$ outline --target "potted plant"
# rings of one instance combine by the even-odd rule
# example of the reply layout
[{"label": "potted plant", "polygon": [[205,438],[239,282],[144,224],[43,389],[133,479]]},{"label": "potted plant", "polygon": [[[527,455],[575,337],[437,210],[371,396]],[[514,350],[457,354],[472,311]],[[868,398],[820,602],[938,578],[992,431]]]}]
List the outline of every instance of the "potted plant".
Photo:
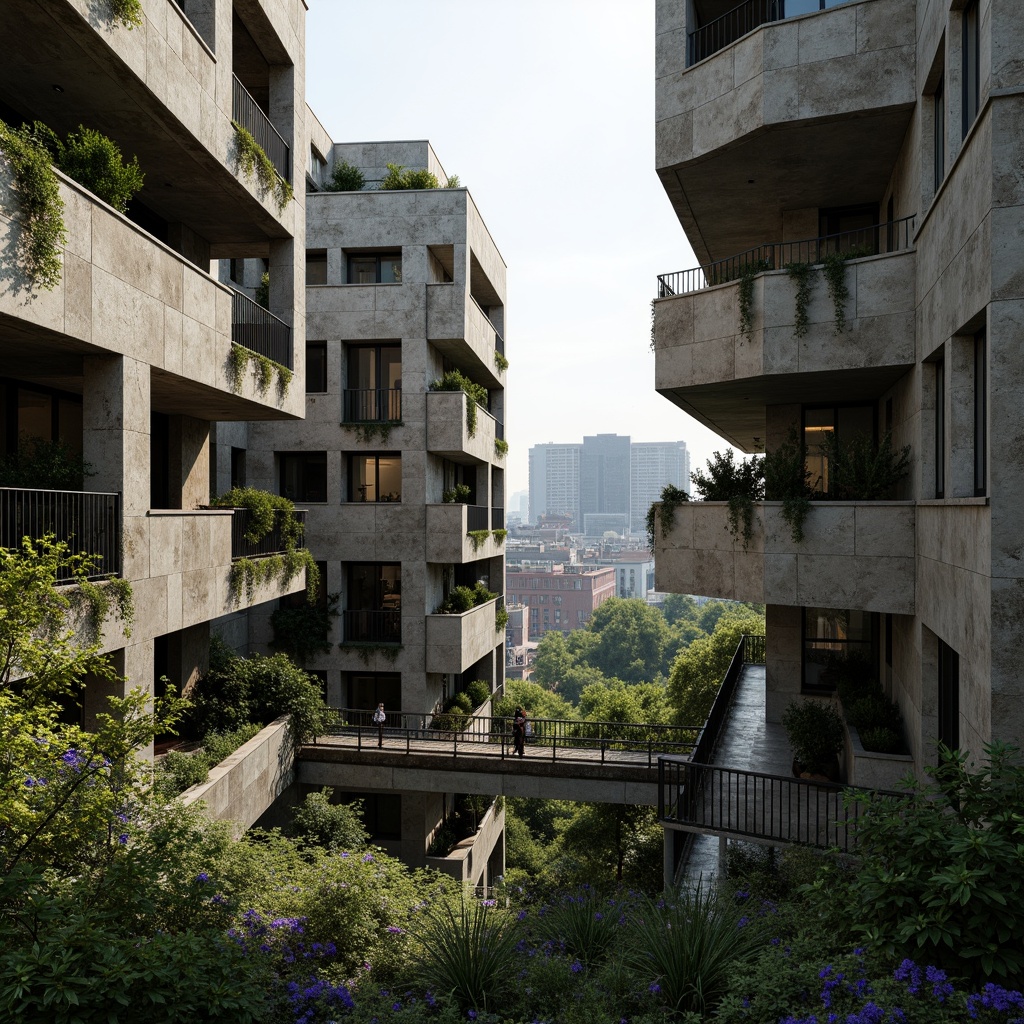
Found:
[{"label": "potted plant", "polygon": [[810,777],[821,776],[838,781],[838,754],[844,743],[843,719],[831,703],[814,700],[791,701],[783,714],[782,724],[787,733],[794,756],[794,774],[799,777]]}]

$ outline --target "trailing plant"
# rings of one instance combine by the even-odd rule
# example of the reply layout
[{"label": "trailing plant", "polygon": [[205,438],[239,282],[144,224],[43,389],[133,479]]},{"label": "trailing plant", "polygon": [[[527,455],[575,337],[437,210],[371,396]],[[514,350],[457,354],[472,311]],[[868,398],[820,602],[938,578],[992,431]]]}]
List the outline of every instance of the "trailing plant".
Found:
[{"label": "trailing plant", "polygon": [[893,449],[891,432],[886,433],[876,446],[871,436],[864,433],[857,433],[844,441],[833,431],[825,433],[821,446],[828,463],[828,496],[830,500],[872,501],[887,499],[898,483],[907,475],[910,465],[910,445],[897,451]]},{"label": "trailing plant", "polygon": [[380,182],[379,191],[423,189],[436,189],[440,186],[436,175],[425,169],[408,169],[401,165],[386,163],[387,175]]},{"label": "trailing plant", "polygon": [[507,455],[509,448],[507,441],[497,438],[494,443],[496,456],[499,458],[503,458]]},{"label": "trailing plant", "polygon": [[17,452],[0,457],[0,486],[77,491],[82,490],[86,477],[95,475],[90,463],[86,462],[81,453],[75,451],[63,440],[48,440],[21,433],[19,437]]},{"label": "trailing plant", "polygon": [[62,269],[61,252],[67,240],[63,216],[64,207],[49,153],[26,125],[16,130],[0,120],[0,150],[11,167],[15,195],[22,226],[16,249],[18,264],[34,285],[51,291],[60,281]]},{"label": "trailing plant", "polygon": [[662,490],[660,502],[653,503],[648,510],[646,517],[647,536],[649,548],[653,553],[655,545],[655,526],[656,518],[660,520],[662,537],[666,538],[674,525],[676,511],[681,504],[690,500],[687,492],[669,483]]},{"label": "trailing plant", "polygon": [[360,169],[344,160],[335,164],[330,181],[324,185],[324,190],[332,192],[347,191],[360,191],[364,188],[366,181],[365,176]]},{"label": "trailing plant", "polygon": [[496,350],[494,354],[494,363],[499,372],[506,372],[509,366],[509,361],[502,353]]},{"label": "trailing plant", "polygon": [[105,0],[108,9],[112,20],[116,24],[120,24],[126,27],[129,31],[136,27],[141,27],[143,23],[141,0]]},{"label": "trailing plant", "polygon": [[130,202],[143,186],[144,175],[134,155],[130,163],[125,163],[120,149],[114,141],[100,132],[81,125],[63,141],[46,125],[38,121],[33,123],[33,133],[38,142],[48,150],[55,166],[121,213],[125,213]]},{"label": "trailing plant", "polygon": [[370,642],[344,641],[338,645],[340,649],[345,650],[350,649],[355,651],[364,665],[368,667],[370,664],[371,656],[375,654],[380,655],[393,664],[397,659],[402,647],[400,643],[389,644]]},{"label": "trailing plant", "polygon": [[299,665],[304,665],[310,658],[319,653],[328,653],[331,649],[329,638],[332,618],[338,615],[337,607],[340,600],[340,593],[327,594],[326,604],[322,606],[318,603],[307,601],[297,607],[279,608],[272,613],[270,621],[275,635],[269,645],[286,653]]},{"label": "trailing plant", "polygon": [[371,443],[378,439],[380,444],[387,445],[393,429],[404,425],[403,421],[374,421],[362,423],[345,423],[341,425],[345,428],[354,431],[356,440],[363,443]]},{"label": "trailing plant", "polygon": [[753,503],[764,499],[764,477],[763,458],[756,456],[741,459],[739,463],[735,463],[733,450],[723,452],[714,451],[712,459],[707,460],[707,474],[698,469],[691,474],[694,487],[705,501],[724,501],[728,503],[730,529],[734,537],[742,536],[745,549],[753,536]]},{"label": "trailing plant", "polygon": [[490,530],[484,529],[482,530],[476,530],[468,531],[467,535],[472,541],[474,552],[477,552],[482,544],[487,540],[490,535]]},{"label": "trailing plant", "polygon": [[231,121],[236,133],[237,148],[236,153],[241,171],[248,177],[255,177],[260,198],[273,193],[280,214],[293,197],[293,186],[277,173],[273,163],[251,133],[236,121]]},{"label": "trailing plant", "polygon": [[442,499],[443,503],[468,503],[471,493],[471,489],[467,484],[455,484],[452,489],[447,489],[442,492]]},{"label": "trailing plant", "polygon": [[282,364],[276,362],[237,343],[232,343],[228,356],[227,372],[229,388],[235,394],[240,394],[244,375],[247,367],[251,367],[256,379],[256,386],[260,396],[265,396],[276,375],[278,396],[282,399],[286,396],[294,375],[292,371]]},{"label": "trailing plant", "polygon": [[807,262],[794,261],[786,264],[784,268],[796,285],[794,332],[795,337],[803,337],[807,332],[809,324],[808,311],[810,296],[810,284],[813,265]]},{"label": "trailing plant", "polygon": [[656,300],[652,299],[650,303],[650,331],[649,348],[652,353],[656,348]]},{"label": "trailing plant", "polygon": [[506,629],[509,618],[508,610],[503,606],[496,606],[495,615],[495,632],[502,632]]},{"label": "trailing plant", "polygon": [[842,252],[830,252],[823,258],[823,272],[830,297],[833,303],[836,335],[842,334],[846,327],[846,305],[849,295],[845,277],[845,265],[847,261],[872,254],[868,249],[853,249]]},{"label": "trailing plant", "polygon": [[795,426],[791,426],[786,440],[764,455],[763,461],[765,496],[768,500],[782,502],[781,514],[790,527],[793,543],[799,543],[803,538],[803,526],[810,509],[810,501],[813,493],[810,484],[810,475],[801,438]]},{"label": "trailing plant", "polygon": [[302,533],[302,526],[294,514],[294,503],[289,499],[260,489],[249,487],[236,487],[211,500],[211,507],[220,508],[243,509],[248,513],[244,538],[251,543],[257,543],[262,540],[279,524],[286,547],[291,548],[297,545]]},{"label": "trailing plant", "polygon": [[771,260],[763,259],[747,262],[740,268],[739,277],[739,293],[740,333],[749,340],[752,332],[752,317],[753,283],[755,277],[773,267]]},{"label": "trailing plant", "polygon": [[131,637],[131,626],[134,619],[134,597],[132,585],[128,580],[111,575],[100,581],[85,579],[79,580],[77,601],[84,602],[85,608],[85,616],[82,626],[82,633],[91,640],[99,638],[102,625],[110,616],[121,622],[122,631],[126,637]]},{"label": "trailing plant", "polygon": [[817,774],[824,774],[830,769],[844,742],[843,722],[838,712],[832,704],[816,700],[795,700],[790,703],[783,713],[781,722],[787,734],[795,759],[805,771]]},{"label": "trailing plant", "polygon": [[264,271],[261,277],[260,282],[254,291],[254,301],[269,312],[270,298],[270,278],[269,271]]},{"label": "trailing plant", "polygon": [[499,529],[495,529],[491,531],[492,535],[499,546],[504,544],[508,530],[501,528]]},{"label": "trailing plant", "polygon": [[467,431],[470,437],[475,436],[477,421],[477,404],[486,408],[488,401],[488,393],[485,387],[474,382],[457,370],[450,370],[440,378],[433,381],[429,386],[431,391],[462,391],[467,395],[466,410]]}]

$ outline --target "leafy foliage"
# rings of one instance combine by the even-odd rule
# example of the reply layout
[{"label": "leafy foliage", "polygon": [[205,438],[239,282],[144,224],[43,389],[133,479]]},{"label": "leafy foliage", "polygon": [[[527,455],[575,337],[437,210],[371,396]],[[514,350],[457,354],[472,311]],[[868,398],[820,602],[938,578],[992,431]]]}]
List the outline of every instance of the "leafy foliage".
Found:
[{"label": "leafy foliage", "polygon": [[810,284],[813,267],[810,263],[797,261],[786,264],[784,268],[796,284],[794,335],[799,338],[805,336],[809,327],[808,310],[810,295]]},{"label": "leafy foliage", "polygon": [[597,637],[596,643],[588,650],[587,663],[600,667],[604,673],[630,683],[639,683],[656,677],[663,671],[663,654],[669,638],[669,630],[663,616],[644,602],[634,599],[611,598],[596,609],[587,625],[587,630]]},{"label": "leafy foliage", "polygon": [[496,457],[503,459],[507,454],[509,449],[507,441],[500,438],[496,438],[494,444]]},{"label": "leafy foliage", "polygon": [[262,726],[254,723],[226,733],[211,732],[205,737],[203,748],[192,753],[176,750],[169,751],[155,766],[155,785],[159,793],[169,799],[207,781],[209,770],[219,764],[245,743],[257,735]]},{"label": "leafy foliage", "polygon": [[257,390],[262,397],[266,395],[276,374],[278,398],[283,399],[287,394],[294,374],[289,368],[272,360],[265,356],[237,343],[232,343],[228,356],[228,381],[231,391],[236,394],[240,394],[243,377],[248,366],[255,375]]},{"label": "leafy foliage", "polygon": [[277,608],[271,615],[271,624],[274,634],[271,645],[289,656],[299,665],[303,665],[316,654],[329,652],[331,648],[329,637],[332,619],[338,615],[337,606],[340,600],[340,594],[328,594],[325,606],[308,600],[298,607]]},{"label": "leafy foliage", "polygon": [[789,525],[793,542],[798,544],[803,538],[803,525],[810,510],[810,501],[813,495],[810,483],[810,473],[807,467],[803,444],[795,426],[791,426],[787,438],[764,456],[763,463],[766,499],[774,501],[782,501],[782,516]]},{"label": "leafy foliage", "polygon": [[270,301],[270,278],[269,271],[264,271],[261,277],[260,282],[254,290],[254,301],[263,308],[269,311]]},{"label": "leafy foliage", "polygon": [[240,169],[248,177],[255,177],[260,198],[273,193],[280,214],[293,198],[293,186],[277,173],[273,163],[251,133],[237,122],[232,121],[236,136],[236,153]]},{"label": "leafy foliage", "polygon": [[82,490],[85,477],[94,475],[91,465],[77,452],[62,440],[52,441],[23,434],[19,436],[17,452],[0,457],[0,486],[39,489]]},{"label": "leafy foliage", "polygon": [[646,515],[646,522],[648,546],[653,553],[655,546],[655,527],[656,517],[660,521],[662,538],[666,538],[674,525],[676,509],[683,503],[689,501],[689,496],[686,491],[671,484],[663,486],[660,503],[652,503]]},{"label": "leafy foliage", "polygon": [[121,24],[129,30],[142,26],[143,22],[141,0],[105,0],[115,24]]},{"label": "leafy foliage", "polygon": [[444,490],[442,494],[442,499],[443,503],[468,503],[471,493],[471,488],[465,484],[456,484],[453,488]]},{"label": "leafy foliage", "polygon": [[467,424],[467,430],[470,437],[475,436],[477,421],[477,412],[476,408],[478,404],[486,409],[488,402],[488,391],[483,385],[477,384],[457,370],[449,370],[442,377],[431,382],[430,391],[463,391],[467,396],[466,408]]},{"label": "leafy foliage", "polygon": [[828,462],[828,497],[832,500],[875,501],[889,498],[893,490],[907,474],[910,464],[910,445],[897,451],[893,449],[891,432],[884,435],[876,446],[871,436],[860,432],[844,440],[835,432],[826,432],[822,442],[822,450]]},{"label": "leafy foliage", "polygon": [[378,188],[383,191],[423,189],[436,189],[440,186],[436,175],[425,169],[408,169],[401,165],[386,163],[387,173],[380,183]]},{"label": "leafy foliage", "polygon": [[324,190],[332,192],[347,191],[362,191],[366,182],[365,176],[360,169],[344,160],[334,164],[331,180],[324,185]]},{"label": "leafy foliage", "polygon": [[803,766],[804,770],[814,773],[826,773],[842,747],[844,739],[843,722],[838,712],[832,704],[817,700],[792,700],[783,713],[781,721],[789,739],[795,759]]},{"label": "leafy foliage", "polygon": [[749,340],[752,332],[752,316],[753,284],[754,278],[765,271],[773,269],[772,261],[767,259],[747,261],[740,269],[739,276],[739,293],[740,333]]},{"label": "leafy foliage", "polygon": [[462,585],[453,587],[447,598],[436,608],[434,614],[461,614],[470,610],[474,607],[495,599],[498,594],[490,591],[482,582],[477,581],[473,588]]},{"label": "leafy foliage", "polygon": [[745,548],[752,538],[753,503],[764,499],[764,471],[763,458],[756,456],[741,458],[737,464],[732,448],[724,452],[714,452],[712,458],[707,461],[707,473],[696,469],[691,475],[693,485],[704,501],[728,501],[730,526],[733,536],[742,534]]},{"label": "leafy foliage", "polygon": [[61,281],[62,267],[61,252],[67,240],[63,216],[64,204],[60,194],[58,178],[53,171],[50,154],[27,125],[15,130],[0,120],[0,150],[10,165],[14,180],[14,189],[23,227],[17,242],[17,259],[22,269],[35,285],[51,291]]},{"label": "leafy foliage", "polygon": [[292,811],[292,833],[306,842],[329,849],[360,850],[368,844],[370,837],[363,822],[363,805],[361,800],[350,803],[332,803],[333,789],[324,786],[320,791],[308,793],[303,802]]}]

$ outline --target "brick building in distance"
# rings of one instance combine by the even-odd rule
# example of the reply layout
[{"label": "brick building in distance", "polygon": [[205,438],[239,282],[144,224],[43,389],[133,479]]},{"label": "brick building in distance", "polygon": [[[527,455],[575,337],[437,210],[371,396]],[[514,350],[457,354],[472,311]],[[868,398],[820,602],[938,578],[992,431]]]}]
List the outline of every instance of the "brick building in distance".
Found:
[{"label": "brick building in distance", "polygon": [[593,613],[603,602],[616,595],[616,572],[614,567],[591,567],[553,565],[550,569],[509,570],[506,579],[507,600],[510,605],[524,604],[529,607],[528,635],[530,640],[539,640],[549,631],[565,632],[586,627]]}]

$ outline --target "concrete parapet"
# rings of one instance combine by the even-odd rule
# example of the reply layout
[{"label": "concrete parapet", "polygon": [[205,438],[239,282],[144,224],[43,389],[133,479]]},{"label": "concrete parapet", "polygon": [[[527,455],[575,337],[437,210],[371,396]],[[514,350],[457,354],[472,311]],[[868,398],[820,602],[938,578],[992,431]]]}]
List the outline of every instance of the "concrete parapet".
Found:
[{"label": "concrete parapet", "polygon": [[491,600],[460,614],[431,614],[426,616],[426,635],[425,670],[429,673],[461,673],[485,656],[493,651],[496,646],[504,644],[504,633],[495,629],[495,601]]}]

